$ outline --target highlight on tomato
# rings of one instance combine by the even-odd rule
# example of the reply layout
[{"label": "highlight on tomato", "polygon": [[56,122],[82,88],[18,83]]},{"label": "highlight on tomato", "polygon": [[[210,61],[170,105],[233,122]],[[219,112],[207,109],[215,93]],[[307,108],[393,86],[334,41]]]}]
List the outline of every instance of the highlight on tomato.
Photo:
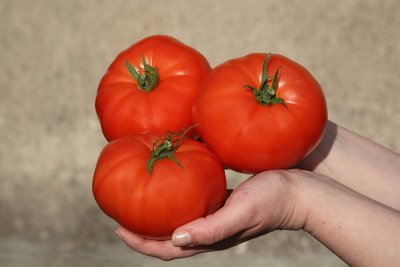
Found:
[{"label": "highlight on tomato", "polygon": [[[134,133],[151,132],[156,135],[163,136],[166,131],[178,131],[193,125],[192,118],[192,106],[204,77],[212,70],[206,58],[193,48],[171,37],[162,35],[154,35],[141,40],[118,54],[101,80],[98,88],[95,106],[104,136],[109,141],[122,137],[127,134]],[[194,131],[190,134],[194,136]]]},{"label": "highlight on tomato", "polygon": [[209,149],[222,161],[225,166],[234,170],[247,173],[257,173],[265,170],[276,169],[283,169],[292,167],[313,150],[321,140],[327,120],[327,108],[325,98],[321,87],[317,81],[307,69],[290,59],[281,55],[273,54],[254,53],[243,57],[230,60],[218,66],[206,77],[194,106],[193,112],[194,122],[198,125],[196,130]]},{"label": "highlight on tomato", "polygon": [[127,229],[146,238],[159,240],[170,239],[173,232],[176,228],[193,220],[207,215],[214,212],[223,204],[226,191],[226,181],[224,169],[220,161],[208,150],[204,144],[185,137],[187,130],[176,133],[167,133],[163,139],[150,133],[132,134],[112,141],[105,146],[100,155],[94,173],[92,188],[95,199],[99,206],[105,213]]}]

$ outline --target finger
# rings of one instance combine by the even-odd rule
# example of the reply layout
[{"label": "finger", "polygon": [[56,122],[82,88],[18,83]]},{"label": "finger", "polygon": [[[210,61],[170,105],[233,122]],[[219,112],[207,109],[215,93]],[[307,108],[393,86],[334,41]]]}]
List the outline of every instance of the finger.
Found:
[{"label": "finger", "polygon": [[176,229],[172,237],[172,243],[174,246],[181,247],[205,245],[212,245],[236,235],[236,240],[240,237],[239,233],[242,233],[254,226],[251,220],[251,210],[246,202],[241,200],[242,198],[236,194],[231,196],[228,200],[225,206],[220,209],[213,214],[207,216],[193,221]]},{"label": "finger", "polygon": [[124,243],[129,247],[139,253],[149,256],[155,257],[165,261],[192,256],[201,253],[210,251],[213,249],[204,247],[200,248],[185,248],[175,247],[170,240],[159,241],[157,240],[146,239],[129,231],[121,226],[119,226],[115,232]]}]

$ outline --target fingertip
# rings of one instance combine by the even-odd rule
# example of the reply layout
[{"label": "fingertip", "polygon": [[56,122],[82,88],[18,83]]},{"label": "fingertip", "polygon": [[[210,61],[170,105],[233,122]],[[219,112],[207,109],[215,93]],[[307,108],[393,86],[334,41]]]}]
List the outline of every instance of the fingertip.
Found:
[{"label": "fingertip", "polygon": [[118,229],[114,231],[116,232],[114,232],[120,240],[121,238],[122,240],[122,237],[118,230]]},{"label": "fingertip", "polygon": [[119,224],[115,231],[115,234],[119,237],[123,236],[127,231],[125,228],[120,225]]},{"label": "fingertip", "polygon": [[114,232],[118,237],[118,238],[122,240],[123,239],[122,236],[121,230],[122,232],[121,228],[123,227],[119,226],[118,226]]},{"label": "fingertip", "polygon": [[118,226],[116,230],[115,229],[115,233],[119,238],[123,242],[131,245],[135,243],[139,243],[142,239],[141,237],[131,232],[122,226]]}]

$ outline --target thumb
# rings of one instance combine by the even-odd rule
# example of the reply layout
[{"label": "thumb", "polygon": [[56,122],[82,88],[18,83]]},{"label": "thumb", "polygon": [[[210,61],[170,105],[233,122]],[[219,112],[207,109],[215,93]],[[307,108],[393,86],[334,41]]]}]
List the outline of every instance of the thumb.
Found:
[{"label": "thumb", "polygon": [[176,229],[172,236],[172,244],[177,247],[201,245],[211,245],[228,238],[236,234],[252,227],[250,224],[251,220],[251,215],[248,208],[246,208],[243,201],[236,201],[231,197],[224,207],[223,207],[214,213],[206,217],[197,219]]}]

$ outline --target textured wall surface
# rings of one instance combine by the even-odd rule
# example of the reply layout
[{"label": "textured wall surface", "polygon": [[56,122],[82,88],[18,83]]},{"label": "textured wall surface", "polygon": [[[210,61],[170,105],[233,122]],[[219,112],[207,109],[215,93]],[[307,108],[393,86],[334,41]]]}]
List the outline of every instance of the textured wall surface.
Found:
[{"label": "textured wall surface", "polygon": [[[77,263],[86,263],[82,266],[158,266],[159,262],[132,252],[120,243],[114,235],[115,223],[102,214],[94,202],[91,191],[91,179],[99,152],[105,144],[94,109],[94,101],[98,82],[117,52],[150,34],[169,34],[192,46],[205,55],[213,67],[231,58],[254,52],[266,52],[281,53],[299,62],[312,72],[324,88],[329,108],[330,119],[395,151],[400,152],[400,109],[399,105],[400,89],[399,68],[400,56],[400,2],[395,0],[281,1],[248,0],[244,1],[173,1],[169,0],[123,1],[1,0],[0,5],[0,238],[0,266],[71,266]],[[173,263],[169,266],[187,263],[216,266],[244,266],[252,260],[251,266],[260,266],[270,263],[276,266],[304,266],[317,262],[319,266],[341,266],[342,262],[303,232],[276,232],[224,252],[198,256],[193,259]],[[233,186],[247,177],[229,172],[229,183]]]}]

